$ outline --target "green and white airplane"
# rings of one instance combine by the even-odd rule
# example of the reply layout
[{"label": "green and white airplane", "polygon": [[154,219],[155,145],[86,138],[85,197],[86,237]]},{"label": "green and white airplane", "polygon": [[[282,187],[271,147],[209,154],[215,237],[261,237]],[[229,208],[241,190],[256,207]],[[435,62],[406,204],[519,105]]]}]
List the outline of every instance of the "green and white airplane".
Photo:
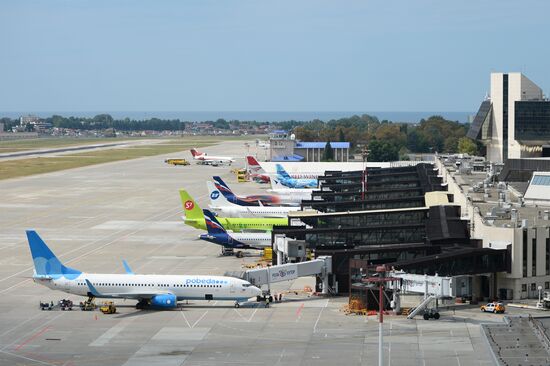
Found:
[{"label": "green and white airplane", "polygon": [[[285,226],[288,225],[288,218],[240,218],[216,217],[226,230],[237,232],[246,231],[272,231],[274,225],[279,225]],[[203,211],[186,190],[180,189],[180,196],[185,214],[184,223],[198,229],[207,230]]]}]

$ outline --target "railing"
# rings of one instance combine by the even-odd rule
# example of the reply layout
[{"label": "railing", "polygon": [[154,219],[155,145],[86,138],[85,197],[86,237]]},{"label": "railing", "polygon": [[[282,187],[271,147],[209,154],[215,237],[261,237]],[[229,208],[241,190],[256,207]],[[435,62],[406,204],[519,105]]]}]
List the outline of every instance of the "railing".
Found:
[{"label": "railing", "polygon": [[544,328],[540,322],[535,321],[535,320],[530,313],[528,318],[531,325],[533,329],[535,334],[542,344],[545,349],[549,352],[550,352],[550,339],[546,333]]}]

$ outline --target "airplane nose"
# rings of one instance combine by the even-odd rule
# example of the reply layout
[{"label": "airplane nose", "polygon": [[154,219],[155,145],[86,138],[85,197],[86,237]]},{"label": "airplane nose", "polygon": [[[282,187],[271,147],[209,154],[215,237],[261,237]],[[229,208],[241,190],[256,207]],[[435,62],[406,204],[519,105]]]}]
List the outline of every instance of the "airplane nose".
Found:
[{"label": "airplane nose", "polygon": [[250,288],[252,293],[252,297],[254,297],[262,295],[262,290],[259,288],[255,286],[251,286]]}]

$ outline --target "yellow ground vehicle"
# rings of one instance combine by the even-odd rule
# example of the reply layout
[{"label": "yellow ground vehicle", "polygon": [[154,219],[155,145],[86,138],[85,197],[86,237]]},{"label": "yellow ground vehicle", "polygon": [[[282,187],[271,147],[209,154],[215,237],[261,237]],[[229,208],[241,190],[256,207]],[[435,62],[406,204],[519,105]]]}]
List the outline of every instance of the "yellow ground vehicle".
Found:
[{"label": "yellow ground vehicle", "polygon": [[480,310],[483,312],[502,313],[506,312],[505,311],[505,306],[501,303],[494,302],[492,303],[488,303],[484,305],[481,306]]},{"label": "yellow ground vehicle", "polygon": [[100,307],[100,311],[105,314],[112,314],[116,313],[116,307],[112,301],[108,301],[110,302],[104,302],[102,306]]},{"label": "yellow ground vehicle", "polygon": [[166,158],[165,163],[170,164],[175,166],[180,165],[185,166],[191,164],[185,159],[167,159]]},{"label": "yellow ground vehicle", "polygon": [[262,259],[265,260],[272,260],[272,248],[265,248],[263,251]]},{"label": "yellow ground vehicle", "polygon": [[237,178],[238,182],[245,182],[247,181],[246,172],[244,169],[239,169],[241,170],[237,170]]},{"label": "yellow ground vehicle", "polygon": [[79,306],[82,311],[92,311],[96,309],[96,305],[95,304],[92,300],[89,299],[84,302],[80,302]]}]

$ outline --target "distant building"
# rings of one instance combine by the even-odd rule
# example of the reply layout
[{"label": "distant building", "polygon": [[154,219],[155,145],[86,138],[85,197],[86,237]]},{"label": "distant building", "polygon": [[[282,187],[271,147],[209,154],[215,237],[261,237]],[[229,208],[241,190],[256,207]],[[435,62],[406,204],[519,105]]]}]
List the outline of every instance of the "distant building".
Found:
[{"label": "distant building", "polygon": [[47,122],[40,118],[36,116],[29,115],[27,116],[21,116],[20,119],[20,126],[24,129],[29,124],[33,126],[34,131],[38,132],[42,132],[50,128],[52,128],[52,124]]},{"label": "distant building", "polygon": [[[309,142],[297,141],[294,135],[284,130],[274,130],[270,135],[270,161],[284,161],[321,162],[327,142]],[[347,162],[349,157],[350,142],[332,142],[331,140],[330,144],[333,150],[333,161]]]},{"label": "distant building", "polygon": [[487,147],[487,160],[496,163],[504,163],[509,159],[517,159],[539,157],[550,157],[550,101],[544,98],[542,89],[521,73],[491,73],[490,95],[481,104],[468,133],[468,137],[482,141]]}]

